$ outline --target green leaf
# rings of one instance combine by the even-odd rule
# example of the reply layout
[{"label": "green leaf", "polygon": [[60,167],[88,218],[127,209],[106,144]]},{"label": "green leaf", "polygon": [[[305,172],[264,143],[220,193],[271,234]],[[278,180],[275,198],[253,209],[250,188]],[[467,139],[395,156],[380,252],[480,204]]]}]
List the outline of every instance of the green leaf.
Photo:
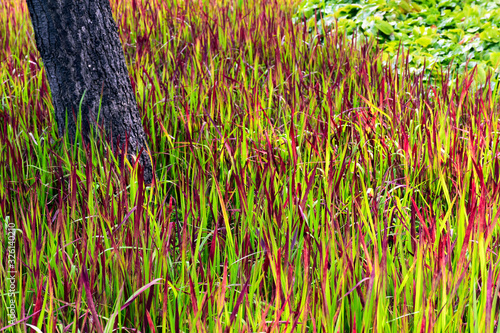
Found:
[{"label": "green leaf", "polygon": [[500,29],[499,29],[495,27],[491,27],[487,29],[480,33],[480,38],[485,41],[492,42],[496,42],[496,43],[500,42]]},{"label": "green leaf", "polygon": [[496,66],[500,65],[500,52],[494,52],[490,54],[490,62],[493,67],[498,67]]},{"label": "green leaf", "polygon": [[122,285],[119,292],[118,296],[115,302],[115,306],[114,311],[108,321],[105,328],[104,329],[104,333],[112,333],[113,331],[115,321],[120,311],[121,303],[121,299],[124,286]]},{"label": "green leaf", "polygon": [[389,35],[393,33],[394,31],[393,27],[387,22],[382,20],[377,20],[375,23],[375,27],[380,31],[386,35]]},{"label": "green leaf", "polygon": [[432,39],[429,37],[424,36],[419,38],[415,41],[415,42],[423,47],[427,47],[428,46],[432,43]]},{"label": "green leaf", "polygon": [[399,3],[400,8],[404,11],[403,12],[407,13],[412,11],[413,9],[408,3],[407,1],[403,0]]},{"label": "green leaf", "polygon": [[479,83],[483,84],[486,80],[486,73],[484,69],[482,64],[479,64],[477,68],[477,79]]}]

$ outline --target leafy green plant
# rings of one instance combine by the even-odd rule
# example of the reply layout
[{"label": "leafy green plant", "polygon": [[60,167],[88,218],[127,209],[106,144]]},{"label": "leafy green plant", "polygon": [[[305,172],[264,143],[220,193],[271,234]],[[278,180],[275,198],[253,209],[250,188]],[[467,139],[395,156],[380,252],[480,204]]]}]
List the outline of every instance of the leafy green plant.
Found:
[{"label": "leafy green plant", "polygon": [[500,1],[480,0],[482,1],[434,0],[357,0],[349,1],[333,0],[327,1],[305,0],[295,16],[297,21],[305,19],[309,29],[318,26],[320,32],[335,29],[351,38],[376,38],[378,44],[384,52],[384,59],[391,59],[394,64],[397,57],[401,57],[401,45],[409,54],[409,60],[412,72],[420,72],[426,64],[427,69],[434,69],[434,74],[441,74],[441,68],[447,70],[450,65],[461,73],[477,66],[479,81],[484,82],[488,70],[498,70],[500,63]]}]

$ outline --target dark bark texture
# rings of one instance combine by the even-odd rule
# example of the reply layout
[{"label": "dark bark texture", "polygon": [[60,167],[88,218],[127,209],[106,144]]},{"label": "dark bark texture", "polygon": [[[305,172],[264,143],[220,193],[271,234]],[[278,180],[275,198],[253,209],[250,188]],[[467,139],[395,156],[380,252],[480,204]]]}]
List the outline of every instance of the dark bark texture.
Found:
[{"label": "dark bark texture", "polygon": [[113,146],[122,145],[128,137],[128,157],[134,159],[142,149],[143,153],[139,156],[139,160],[144,169],[144,178],[147,183],[151,183],[153,176],[152,162],[126,65],[116,23],[113,18],[109,0],[26,0],[35,34],[36,44],[46,68],[46,73],[51,90],[58,130],[61,137],[67,129],[70,140],[74,139],[76,134],[75,117],[81,109],[82,132],[86,139],[90,126],[98,124],[104,127],[108,139]]}]

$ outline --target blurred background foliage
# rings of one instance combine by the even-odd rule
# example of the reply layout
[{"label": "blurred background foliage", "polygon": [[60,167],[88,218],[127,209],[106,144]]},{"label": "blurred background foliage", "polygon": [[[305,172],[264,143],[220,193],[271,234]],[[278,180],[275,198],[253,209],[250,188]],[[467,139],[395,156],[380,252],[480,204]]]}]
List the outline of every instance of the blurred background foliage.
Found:
[{"label": "blurred background foliage", "polygon": [[336,29],[348,37],[362,40],[375,39],[383,52],[384,61],[391,59],[395,64],[401,45],[410,58],[410,71],[419,73],[423,70],[425,62],[426,71],[438,74],[449,69],[463,73],[466,68],[470,70],[476,67],[479,81],[484,81],[489,70],[498,72],[500,60],[500,0],[463,1],[449,0],[424,0],[420,1],[402,0],[391,1],[379,0],[354,0],[346,1],[332,0],[328,1],[314,0],[305,0],[295,15],[295,20],[305,22],[311,31],[317,28],[320,35]]}]

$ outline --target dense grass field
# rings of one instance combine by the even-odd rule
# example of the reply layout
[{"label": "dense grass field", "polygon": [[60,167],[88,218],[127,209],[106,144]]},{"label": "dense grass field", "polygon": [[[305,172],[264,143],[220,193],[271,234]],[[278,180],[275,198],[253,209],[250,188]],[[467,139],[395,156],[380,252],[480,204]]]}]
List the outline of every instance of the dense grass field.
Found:
[{"label": "dense grass field", "polygon": [[71,145],[65,138],[58,138],[50,94],[41,59],[37,53],[25,1],[9,0],[0,2],[0,240],[0,332],[500,332],[499,199],[499,99],[497,78],[487,75],[483,85],[476,84],[474,72],[428,80],[422,74],[410,74],[407,54],[401,54],[397,62],[384,67],[378,46],[349,44],[334,32],[324,35],[309,33],[307,25],[291,22],[298,4],[277,0],[199,1],[153,0],[112,0],[136,96],[156,166],[157,179],[153,186],[145,187],[137,167],[117,159],[107,147],[95,143]]}]

